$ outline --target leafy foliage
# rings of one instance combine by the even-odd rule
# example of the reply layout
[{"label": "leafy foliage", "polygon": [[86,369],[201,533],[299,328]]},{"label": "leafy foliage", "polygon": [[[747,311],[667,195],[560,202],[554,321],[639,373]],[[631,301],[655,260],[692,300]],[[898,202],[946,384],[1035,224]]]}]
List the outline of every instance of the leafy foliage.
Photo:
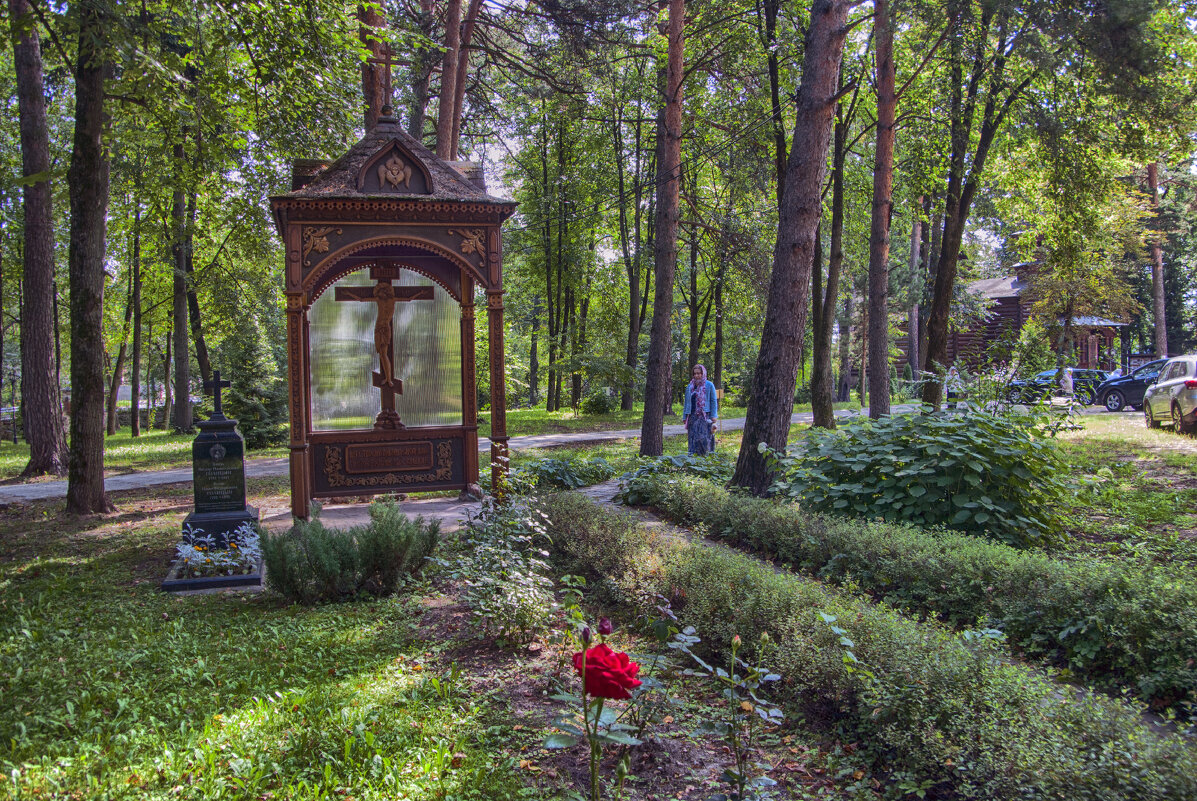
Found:
[{"label": "leafy foliage", "polygon": [[817,510],[932,526],[937,525],[989,536],[1020,548],[1060,538],[1065,526],[1058,507],[1069,491],[1067,472],[1053,440],[1042,430],[1043,420],[1037,416],[970,411],[963,414],[927,414],[895,415],[877,420],[855,418],[834,431],[813,428],[785,454],[773,456],[779,475],[771,491]]},{"label": "leafy foliage", "polygon": [[729,452],[716,451],[705,456],[673,455],[642,459],[636,468],[620,477],[620,489],[616,496],[618,501],[627,505],[640,505],[647,502],[654,477],[669,474],[687,474],[722,483],[731,479],[733,465]]},{"label": "leafy foliage", "polygon": [[614,474],[614,470],[608,462],[600,456],[588,459],[568,458],[569,459],[545,458],[531,461],[511,471],[510,479],[514,485],[532,489],[574,489],[599,483],[611,478]]},{"label": "leafy foliage", "polygon": [[440,562],[451,577],[461,580],[466,586],[466,603],[487,634],[508,642],[527,642],[545,630],[556,607],[549,567],[546,561],[546,519],[537,501],[515,495],[511,502],[500,506],[488,497],[480,514],[469,519],[461,535],[461,554],[452,563]]},{"label": "leafy foliage", "polygon": [[409,520],[392,498],[370,504],[370,524],[343,531],[326,529],[316,514],[311,521],[298,521],[287,533],[264,536],[262,547],[269,587],[295,602],[308,604],[348,599],[360,595],[387,596],[394,593],[405,575],[417,573],[439,540],[439,521]]},{"label": "leafy foliage", "polygon": [[[592,572],[620,588],[625,602],[650,608],[656,592],[685,600],[673,605],[683,623],[703,630],[705,642],[727,657],[735,634],[751,641],[767,631],[777,647],[770,661],[786,679],[778,688],[779,700],[811,714],[833,714],[841,730],[863,743],[861,754],[886,772],[896,796],[912,786],[933,789],[934,796],[962,798],[1197,799],[1197,756],[1183,736],[1151,732],[1135,705],[1098,696],[1065,692],[1038,671],[1019,665],[992,637],[954,635],[936,624],[914,621],[888,608],[768,567],[743,554],[667,538],[576,495],[558,495],[548,508],[554,544],[568,559],[588,560]],[[850,639],[854,657],[868,666],[868,673],[849,667],[841,637]],[[824,616],[835,618],[844,634],[834,633]]]}]

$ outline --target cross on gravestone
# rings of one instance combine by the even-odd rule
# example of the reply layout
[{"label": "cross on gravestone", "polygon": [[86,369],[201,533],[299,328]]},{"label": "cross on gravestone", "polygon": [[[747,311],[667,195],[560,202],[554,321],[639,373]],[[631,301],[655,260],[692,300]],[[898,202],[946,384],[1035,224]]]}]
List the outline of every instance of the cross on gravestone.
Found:
[{"label": "cross on gravestone", "polygon": [[211,391],[214,396],[214,406],[213,417],[219,416],[223,417],[221,390],[223,388],[231,388],[231,381],[221,381],[221,374],[218,369],[213,372],[213,380],[204,382],[204,388]]},{"label": "cross on gravestone", "polygon": [[395,406],[395,395],[403,393],[402,380],[394,377],[393,334],[392,325],[395,303],[417,300],[433,300],[434,296],[433,287],[396,287],[391,284],[394,270],[371,270],[371,277],[377,281],[374,286],[348,287],[336,287],[335,301],[355,301],[376,303],[378,307],[374,330],[375,349],[379,357],[380,371],[372,373],[373,385],[381,388],[381,409],[373,427],[391,429],[403,427]]}]

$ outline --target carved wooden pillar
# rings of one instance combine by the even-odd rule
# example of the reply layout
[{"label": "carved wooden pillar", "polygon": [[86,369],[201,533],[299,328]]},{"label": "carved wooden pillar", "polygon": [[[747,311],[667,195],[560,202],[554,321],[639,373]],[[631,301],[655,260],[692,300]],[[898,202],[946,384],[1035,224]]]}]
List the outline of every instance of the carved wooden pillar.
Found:
[{"label": "carved wooden pillar", "polygon": [[503,314],[502,289],[498,291],[488,291],[487,295],[489,332],[491,417],[491,442],[492,486],[498,491],[505,483],[509,464],[508,441],[505,414],[506,409]]},{"label": "carved wooden pillar", "polygon": [[307,372],[306,309],[303,294],[287,294],[288,354],[290,425],[290,462],[292,513],[295,518],[307,519],[312,498],[306,461],[308,454],[307,434],[309,427],[309,405],[307,399]]},{"label": "carved wooden pillar", "polygon": [[463,272],[461,282],[461,340],[462,362],[462,406],[463,424],[466,430],[465,441],[465,475],[467,484],[477,483],[479,479],[477,414],[477,391],[475,345],[475,311],[473,299],[474,289],[474,281]]}]

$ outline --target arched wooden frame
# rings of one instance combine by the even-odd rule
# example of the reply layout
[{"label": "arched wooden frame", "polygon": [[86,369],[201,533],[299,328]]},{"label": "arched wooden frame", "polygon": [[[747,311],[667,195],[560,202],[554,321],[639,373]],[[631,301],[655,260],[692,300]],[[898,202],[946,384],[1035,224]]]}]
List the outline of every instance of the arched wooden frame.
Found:
[{"label": "arched wooden frame", "polygon": [[[425,238],[396,234],[363,239],[336,250],[304,277],[297,258],[288,258],[288,287],[300,290],[287,292],[291,425],[290,454],[293,516],[306,520],[313,498],[428,489],[466,489],[478,482],[479,468],[478,452],[474,289],[477,282],[486,289],[490,343],[491,390],[491,465],[493,486],[500,487],[509,463],[505,419],[505,377],[501,272],[501,239],[497,225],[485,229],[485,247],[480,266]],[[461,325],[462,422],[460,426],[424,427],[396,431],[360,430],[315,433],[312,429],[308,313],[313,301],[339,278],[375,263],[388,262],[434,280],[459,302]],[[460,440],[460,472],[454,467],[448,476],[422,485],[403,486],[402,475],[387,473],[394,481],[330,487],[330,454],[334,451],[348,463],[348,448],[427,440],[429,449]],[[457,291],[445,280],[452,270],[435,271],[397,255],[388,259],[386,250],[414,248],[436,257],[457,270]],[[299,224],[288,224],[287,242],[299,243]],[[370,255],[355,263],[354,258],[368,250]],[[319,453],[325,454],[323,463],[317,464]]]}]

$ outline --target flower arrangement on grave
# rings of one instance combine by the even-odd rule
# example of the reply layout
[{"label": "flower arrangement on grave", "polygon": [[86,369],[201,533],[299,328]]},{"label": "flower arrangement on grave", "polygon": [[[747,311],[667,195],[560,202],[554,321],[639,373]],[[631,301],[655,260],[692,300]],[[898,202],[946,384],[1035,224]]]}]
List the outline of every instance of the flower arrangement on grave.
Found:
[{"label": "flower arrangement on grave", "polygon": [[247,520],[228,536],[227,547],[218,547],[215,537],[204,533],[203,529],[188,525],[184,527],[183,537],[176,550],[176,563],[179,567],[179,577],[193,578],[250,574],[255,571],[261,558],[260,534],[255,526]]}]

